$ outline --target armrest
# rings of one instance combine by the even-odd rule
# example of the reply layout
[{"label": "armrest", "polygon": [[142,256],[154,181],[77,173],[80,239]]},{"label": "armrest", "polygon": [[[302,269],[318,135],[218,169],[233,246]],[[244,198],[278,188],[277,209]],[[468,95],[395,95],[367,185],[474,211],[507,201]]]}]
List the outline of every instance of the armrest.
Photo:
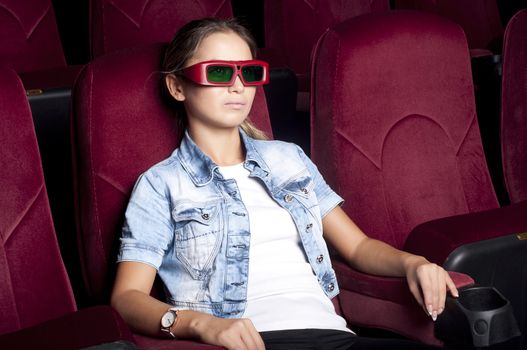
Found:
[{"label": "armrest", "polygon": [[220,350],[224,349],[224,348],[213,345],[206,344],[188,340],[184,340],[164,339],[145,336],[144,335],[134,334],[135,338],[139,348],[142,349],[146,349],[167,350],[171,349],[186,350]]},{"label": "armrest", "polygon": [[41,323],[37,325],[6,334],[0,335],[0,349],[53,349],[57,350],[76,349],[113,342],[121,340],[134,343],[134,339],[132,334],[120,316],[114,309],[109,306],[96,306],[68,314],[56,319]]},{"label": "armrest", "polygon": [[408,237],[403,248],[404,250],[424,256],[432,262],[442,265],[451,252],[462,245],[512,234],[518,234],[527,231],[527,201],[523,201],[512,205],[490,210],[438,219],[424,223],[414,228]]},{"label": "armrest", "polygon": [[[346,263],[334,259],[333,264],[339,283],[340,288],[376,298],[394,302],[401,304],[406,304],[413,302],[414,298],[409,289],[405,277],[385,277],[366,274],[358,271],[350,267]],[[461,273],[448,271],[457,288],[474,284],[474,280],[468,275]]]}]

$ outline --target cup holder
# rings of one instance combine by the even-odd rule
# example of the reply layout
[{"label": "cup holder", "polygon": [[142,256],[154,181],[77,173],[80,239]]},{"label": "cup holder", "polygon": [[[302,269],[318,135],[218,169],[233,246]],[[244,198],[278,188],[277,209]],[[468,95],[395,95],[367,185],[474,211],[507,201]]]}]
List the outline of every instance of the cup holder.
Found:
[{"label": "cup holder", "polygon": [[495,288],[478,286],[459,289],[459,298],[447,297],[444,311],[438,318],[435,325],[435,333],[438,339],[442,340],[448,345],[471,345],[475,347],[485,347],[500,343],[521,335],[509,301]]}]

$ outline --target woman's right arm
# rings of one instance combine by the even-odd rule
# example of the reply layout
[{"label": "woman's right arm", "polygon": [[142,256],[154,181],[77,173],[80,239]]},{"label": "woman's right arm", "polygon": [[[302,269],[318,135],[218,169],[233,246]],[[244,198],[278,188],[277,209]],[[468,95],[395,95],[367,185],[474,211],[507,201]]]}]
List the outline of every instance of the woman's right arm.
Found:
[{"label": "woman's right arm", "polygon": [[[172,305],[164,303],[150,296],[151,291],[157,271],[154,267],[144,263],[124,261],[118,264],[116,279],[111,298],[111,304],[116,309],[131,328],[136,332],[153,336],[166,336],[160,329],[160,320],[163,315]],[[194,339],[205,343],[222,346],[228,349],[249,349],[264,350],[265,346],[259,334],[250,320],[246,319],[225,319],[199,312],[188,310],[182,310],[177,313],[177,320],[171,330],[177,338]]]}]

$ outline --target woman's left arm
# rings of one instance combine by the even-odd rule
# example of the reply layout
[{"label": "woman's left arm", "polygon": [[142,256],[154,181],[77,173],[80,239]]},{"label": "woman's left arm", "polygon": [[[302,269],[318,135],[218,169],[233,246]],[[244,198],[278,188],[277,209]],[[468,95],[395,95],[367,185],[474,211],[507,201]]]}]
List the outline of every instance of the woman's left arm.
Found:
[{"label": "woman's left arm", "polygon": [[325,240],[354,268],[366,273],[384,276],[406,276],[411,293],[427,313],[435,320],[444,309],[447,290],[457,298],[458,292],[448,273],[441,267],[428,261],[423,257],[401,251],[381,241],[367,237],[338,205],[323,218],[323,228]]}]

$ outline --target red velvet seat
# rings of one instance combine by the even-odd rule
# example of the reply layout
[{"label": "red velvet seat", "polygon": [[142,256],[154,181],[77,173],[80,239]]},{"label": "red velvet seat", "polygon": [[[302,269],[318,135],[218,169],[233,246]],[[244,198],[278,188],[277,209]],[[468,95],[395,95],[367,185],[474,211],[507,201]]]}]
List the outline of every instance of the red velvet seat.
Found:
[{"label": "red velvet seat", "polygon": [[34,0],[30,1],[2,0],[0,4],[0,33],[2,44],[0,48],[0,64],[9,66],[19,73],[62,67],[66,66],[65,60],[55,19],[53,8],[50,0]]},{"label": "red velvet seat", "polygon": [[527,81],[527,43],[525,39],[527,31],[527,10],[524,9],[517,13],[509,22],[505,31],[503,54],[502,98],[501,121],[501,142],[504,179],[511,203],[527,200],[527,95],[525,88]]},{"label": "red velvet seat", "polygon": [[[335,190],[345,198],[344,210],[367,234],[400,248],[424,255],[434,262],[443,265],[456,249],[472,242],[517,234],[527,228],[525,217],[527,205],[499,208],[486,165],[478,129],[468,47],[462,28],[448,20],[431,14],[414,11],[393,11],[389,13],[367,15],[348,20],[332,28],[321,38],[314,57],[312,88],[312,157]],[[351,324],[385,328],[434,344],[431,324],[423,325],[423,312],[392,293],[381,293],[385,280],[363,275],[337,263],[337,273],[343,286],[340,298],[343,313]],[[458,218],[444,221],[436,220],[445,217]],[[456,270],[473,276],[472,271]],[[486,210],[498,210],[491,213],[479,214]],[[479,275],[490,276],[484,271],[477,271]]]},{"label": "red velvet seat", "polygon": [[[477,111],[479,127],[487,163],[493,185],[500,204],[504,205],[510,203],[503,182],[500,151],[499,130],[501,64],[500,63],[504,27],[499,9],[497,0],[466,0],[462,1],[452,0],[394,0],[394,9],[413,9],[433,13],[449,19],[459,24],[464,30],[470,50]],[[509,4],[504,6],[514,6]]]},{"label": "red velvet seat", "polygon": [[28,1],[6,0],[0,0],[0,37],[2,44],[0,48],[0,65],[12,68],[20,74],[26,89],[38,89],[60,87],[70,87],[76,75],[80,69],[80,66],[68,66],[65,59],[56,23],[52,2],[48,0],[32,0]]},{"label": "red velvet seat", "polygon": [[233,15],[230,0],[192,0],[188,1],[136,0],[90,0],[90,8],[91,14],[90,23],[92,56],[96,57],[115,50],[130,47],[162,42],[169,42],[180,27],[190,20],[205,17],[216,17],[227,18]]},{"label": "red velvet seat", "polygon": [[31,348],[54,349],[75,349],[112,341],[133,339],[125,324],[114,310],[106,306],[76,311],[75,301],[59,250],[50,212],[37,143],[28,102],[21,81],[13,70],[1,68],[0,73],[0,185],[2,189],[0,196],[0,308],[2,315],[0,319],[0,349],[24,349]]},{"label": "red velvet seat", "polygon": [[[268,59],[272,67],[289,67],[297,74],[298,82],[298,91],[306,93],[310,91],[309,82],[310,59],[313,47],[321,34],[328,28],[346,19],[366,13],[389,10],[389,1],[385,0],[361,1],[343,1],[339,0],[323,1],[291,0],[286,1],[278,0],[265,0],[264,4],[265,48],[262,52],[264,59]],[[309,97],[300,93],[298,103],[301,110],[304,105],[308,105]]]},{"label": "red velvet seat", "polygon": [[424,11],[436,14],[447,18],[461,25],[466,35],[471,54],[474,57],[501,53],[501,48],[504,28],[500,16],[497,0],[473,0],[469,1],[443,0],[439,1],[433,0],[395,0],[394,9],[411,9]]},{"label": "red velvet seat", "polygon": [[[74,90],[73,137],[75,151],[76,209],[80,251],[87,291],[93,302],[108,303],[113,283],[119,239],[125,209],[134,184],[140,174],[156,163],[169,156],[179,143],[179,131],[176,127],[173,111],[164,104],[160,96],[160,77],[159,73],[162,45],[155,45],[124,50],[95,59],[82,71]],[[252,119],[259,128],[272,135],[262,88],[258,88],[253,108]],[[170,346],[174,341],[137,336],[139,346],[150,349],[158,349]],[[178,344],[183,348],[213,348],[202,344],[185,342]]]}]

